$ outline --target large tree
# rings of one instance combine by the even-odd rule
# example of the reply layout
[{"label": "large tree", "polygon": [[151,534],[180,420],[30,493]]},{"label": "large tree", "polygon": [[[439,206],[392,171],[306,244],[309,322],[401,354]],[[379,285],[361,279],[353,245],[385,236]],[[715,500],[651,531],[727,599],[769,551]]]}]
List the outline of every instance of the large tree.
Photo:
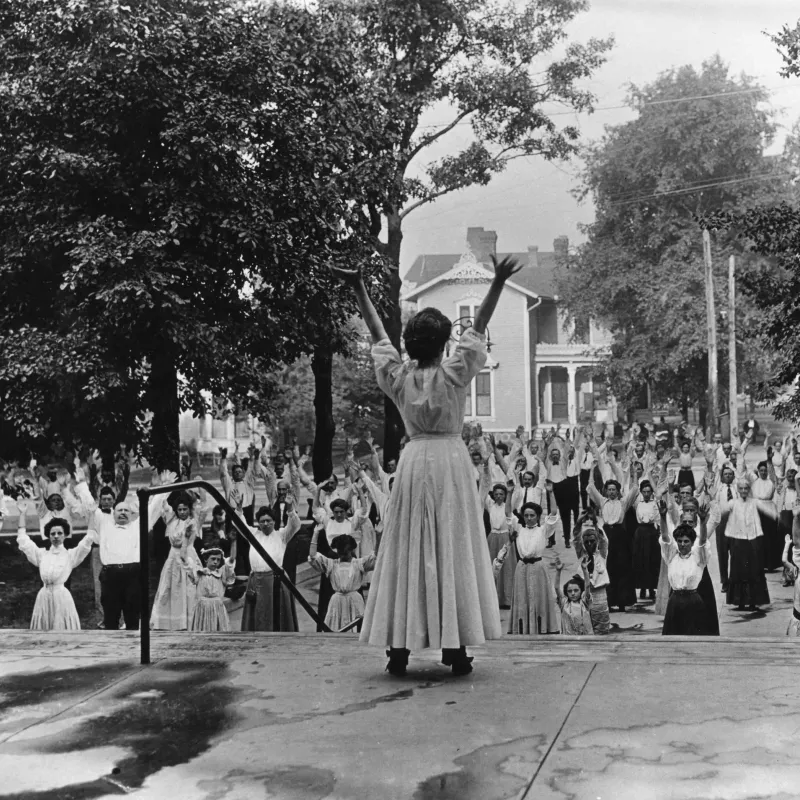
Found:
[{"label": "large tree", "polygon": [[[697,219],[712,211],[732,211],[766,199],[785,196],[788,178],[782,159],[763,155],[776,130],[772,115],[764,106],[768,93],[749,76],[734,77],[719,57],[713,57],[698,70],[691,66],[671,69],[646,86],[630,85],[628,102],[637,115],[632,121],[609,128],[603,138],[586,149],[581,197],[593,199],[597,219],[585,229],[588,239],[561,274],[559,291],[571,316],[577,320],[594,319],[614,334],[607,368],[612,390],[623,403],[632,405],[642,383],[649,383],[657,400],[699,404],[703,416],[707,381],[707,341],[702,235]],[[714,237],[713,249],[718,311],[726,307],[728,254],[736,251],[729,235],[721,231]],[[743,303],[739,321],[743,367],[754,363],[746,345],[754,345],[758,322]],[[721,368],[726,364],[725,327],[720,314]],[[753,378],[744,373],[742,383]]]},{"label": "large tree", "polygon": [[34,450],[53,437],[108,449],[123,440],[161,467],[177,467],[179,411],[206,411],[205,390],[240,407],[268,402],[268,369],[324,345],[326,355],[346,346],[344,327],[353,309],[349,296],[328,277],[328,265],[336,260],[373,262],[355,209],[373,200],[369,187],[380,175],[378,137],[386,136],[380,110],[357,69],[353,28],[288,5],[248,6],[224,0],[140,0],[132,3],[11,0],[0,6],[0,276],[0,386],[4,415]]},{"label": "large tree", "polygon": [[[388,304],[384,313],[385,328],[394,345],[400,348],[401,322],[399,266],[404,222],[408,215],[446,194],[473,185],[486,185],[514,159],[536,156],[557,160],[574,154],[579,130],[568,124],[560,127],[546,112],[546,104],[558,103],[577,111],[591,110],[594,97],[580,85],[603,63],[612,41],[592,39],[587,43],[567,42],[567,25],[588,7],[587,0],[361,0],[350,4],[335,0],[320,0],[321,13],[350,20],[362,34],[359,40],[365,75],[382,96],[389,149],[380,154],[390,157],[394,169],[381,197],[363,207],[364,224],[371,227],[377,250],[387,257],[393,269],[387,276]],[[384,459],[398,458],[403,423],[393,403],[385,400]],[[470,133],[471,143],[441,158],[431,154],[455,126]],[[421,125],[423,114],[432,109],[448,120],[441,124]]]},{"label": "large tree", "polygon": [[[702,221],[710,227],[716,227],[734,237],[747,253],[754,254],[742,276],[743,288],[754,304],[763,334],[771,352],[770,368],[758,388],[758,398],[773,401],[773,412],[777,418],[800,421],[800,386],[797,381],[800,362],[800,217],[800,120],[786,139],[782,161],[791,181],[788,196],[778,203],[754,205],[748,209],[712,215]],[[800,76],[800,20],[793,28],[787,25],[770,37],[783,56],[784,64],[781,74],[784,78]]]}]

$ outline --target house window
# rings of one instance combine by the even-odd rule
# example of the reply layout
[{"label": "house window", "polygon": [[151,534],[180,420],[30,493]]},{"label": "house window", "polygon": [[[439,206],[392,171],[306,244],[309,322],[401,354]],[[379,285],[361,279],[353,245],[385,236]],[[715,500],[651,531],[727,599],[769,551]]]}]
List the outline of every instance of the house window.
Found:
[{"label": "house window", "polygon": [[456,309],[456,319],[453,332],[454,339],[458,339],[461,333],[471,327],[476,314],[477,305],[473,304],[459,304]]},{"label": "house window", "polygon": [[484,370],[477,375],[470,385],[466,400],[465,413],[465,417],[484,417],[488,418],[493,417],[493,370]]}]

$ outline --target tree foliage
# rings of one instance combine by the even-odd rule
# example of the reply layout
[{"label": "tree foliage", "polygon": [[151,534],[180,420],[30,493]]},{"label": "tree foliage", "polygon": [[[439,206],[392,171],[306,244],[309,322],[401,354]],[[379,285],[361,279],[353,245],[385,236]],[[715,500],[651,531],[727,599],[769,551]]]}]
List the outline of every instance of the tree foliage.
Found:
[{"label": "tree foliage", "polygon": [[[783,161],[792,180],[788,198],[773,204],[759,203],[743,210],[712,215],[703,222],[711,227],[716,227],[733,237],[744,250],[755,255],[742,277],[743,288],[752,301],[766,342],[773,355],[767,373],[759,386],[759,399],[774,401],[773,412],[777,418],[800,421],[800,389],[797,380],[800,357],[800,226],[800,120],[794,126],[785,143]],[[783,77],[800,76],[800,21],[793,29],[787,26],[771,38],[784,56]]]},{"label": "tree foliage", "polygon": [[[560,127],[545,110],[545,103],[558,103],[575,110],[591,110],[594,97],[580,86],[604,61],[612,41],[593,39],[584,44],[567,41],[567,25],[588,7],[586,0],[367,0],[345,5],[337,0],[320,0],[323,13],[348,19],[360,34],[359,51],[365,74],[383,103],[388,148],[380,154],[392,162],[392,174],[379,198],[363,206],[363,224],[370,227],[377,249],[395,266],[387,281],[388,305],[383,318],[392,343],[400,347],[401,324],[399,263],[403,222],[409,213],[443,195],[473,185],[486,185],[514,159],[532,156],[557,159],[569,157],[577,149],[578,129],[569,123]],[[385,459],[397,458],[403,424],[391,401],[385,401]],[[436,157],[434,147],[458,126],[471,132],[471,141],[456,152]],[[432,108],[449,117],[441,125],[421,126],[421,115]]]},{"label": "tree foliage", "polygon": [[359,260],[378,269],[355,209],[373,200],[372,188],[381,176],[380,156],[386,136],[381,107],[359,72],[353,28],[289,5],[245,6],[229,0],[141,0],[126,6],[112,0],[9,0],[0,7],[0,275],[0,389],[6,418],[34,450],[54,434],[95,446],[123,441],[165,465],[177,465],[177,413],[182,409],[205,412],[204,389],[241,407],[268,403],[271,385],[264,377],[277,364],[310,352],[322,341],[332,350],[345,348],[344,327],[354,308],[348,293],[327,275],[330,262]]},{"label": "tree foliage", "polygon": [[[559,293],[573,319],[594,319],[614,334],[607,368],[611,389],[623,403],[631,404],[644,381],[649,383],[656,399],[703,404],[707,385],[707,343],[702,231],[697,219],[713,211],[733,211],[768,198],[785,197],[788,184],[785,160],[766,157],[763,152],[776,131],[772,115],[763,105],[768,98],[766,91],[748,76],[733,77],[719,57],[713,57],[696,70],[691,65],[666,71],[648,86],[629,86],[628,104],[638,113],[633,121],[608,128],[604,138],[587,148],[580,197],[594,200],[597,220],[585,228],[588,240],[560,276]],[[714,240],[713,249],[721,367],[727,365],[725,311],[727,304],[727,256],[736,250],[729,235],[720,230]],[[747,370],[757,368],[758,321],[745,301],[739,303],[738,319],[742,386],[754,378]]]}]

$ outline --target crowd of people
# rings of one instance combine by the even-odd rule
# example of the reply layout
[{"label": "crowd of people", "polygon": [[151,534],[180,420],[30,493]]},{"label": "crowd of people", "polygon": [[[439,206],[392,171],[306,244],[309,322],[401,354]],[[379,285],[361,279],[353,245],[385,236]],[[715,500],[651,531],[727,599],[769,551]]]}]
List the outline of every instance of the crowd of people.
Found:
[{"label": "crowd of people", "polygon": [[[360,458],[348,447],[342,473],[315,483],[296,444],[274,454],[266,439],[251,443],[245,455],[219,450],[219,480],[228,506],[251,535],[239,536],[224,507],[212,504],[203,489],[181,489],[150,497],[148,512],[160,576],[148,623],[155,630],[225,631],[231,628],[224,598],[243,598],[242,631],[298,630],[295,600],[280,568],[305,516],[313,528],[307,562],[320,575],[318,615],[332,631],[361,629],[362,640],[388,647],[390,673],[403,675],[411,648],[442,647],[442,661],[460,675],[472,670],[465,647],[501,635],[500,610],[507,609],[509,635],[606,635],[613,631],[609,612],[648,602],[664,617],[663,634],[719,635],[719,612],[708,566],[715,557],[726,603],[740,610],[755,610],[771,601],[764,572],[783,569],[782,586],[794,590],[794,608],[787,634],[800,635],[800,453],[795,435],[776,441],[766,432],[767,458],[752,468],[748,461],[754,424],[728,442],[683,423],[672,429],[664,423],[624,426],[619,444],[608,426],[556,427],[537,437],[520,428],[503,442],[463,419],[467,386],[486,360],[485,329],[506,281],[519,267],[510,259],[496,265],[496,277],[474,320],[452,346],[452,323],[433,308],[420,311],[405,328],[406,360],[387,338],[358,271],[335,270],[351,287],[372,336],[377,381],[402,412],[407,434],[400,460],[383,466],[371,436]],[[128,497],[129,459],[123,450],[116,464],[106,467],[96,454],[42,469],[35,463],[5,470],[2,501],[15,500],[19,514],[18,544],[43,580],[30,626],[37,629],[76,629],[81,626],[69,589],[70,574],[89,554],[105,630],[139,629],[139,529],[136,502]],[[35,509],[45,546],[38,546],[25,530],[29,508]],[[190,476],[188,463],[181,473],[153,473],[152,485],[168,486]],[[88,532],[77,547],[67,546],[77,517],[88,519]],[[580,570],[564,581],[564,557],[573,548]],[[268,504],[256,507],[262,481]],[[704,469],[694,469],[694,457],[701,456]]]}]

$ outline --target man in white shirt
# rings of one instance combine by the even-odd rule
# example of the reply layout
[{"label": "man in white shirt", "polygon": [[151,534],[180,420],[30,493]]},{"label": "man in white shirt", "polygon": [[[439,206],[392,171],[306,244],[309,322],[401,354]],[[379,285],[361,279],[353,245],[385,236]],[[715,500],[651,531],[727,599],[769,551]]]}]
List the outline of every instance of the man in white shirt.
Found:
[{"label": "man in white shirt", "polygon": [[[121,613],[127,630],[138,630],[140,622],[140,600],[139,581],[140,571],[139,526],[138,515],[132,503],[122,498],[116,505],[113,512],[113,525],[100,509],[93,517],[90,530],[96,530],[100,539],[99,551],[102,568],[100,573],[101,599],[104,616],[104,626],[106,630],[118,630]],[[156,495],[150,499],[151,508],[150,521],[155,521],[157,508],[163,501],[162,496]]]},{"label": "man in white shirt", "polygon": [[102,585],[100,579],[103,564],[100,553],[100,540],[103,536],[103,532],[113,527],[114,523],[113,509],[116,498],[114,490],[109,487],[105,486],[99,491],[98,502],[98,507],[89,515],[88,528],[97,532],[98,536],[91,552],[91,566],[94,585],[95,601],[95,606],[98,611],[102,611]]}]

